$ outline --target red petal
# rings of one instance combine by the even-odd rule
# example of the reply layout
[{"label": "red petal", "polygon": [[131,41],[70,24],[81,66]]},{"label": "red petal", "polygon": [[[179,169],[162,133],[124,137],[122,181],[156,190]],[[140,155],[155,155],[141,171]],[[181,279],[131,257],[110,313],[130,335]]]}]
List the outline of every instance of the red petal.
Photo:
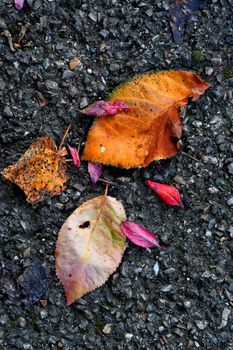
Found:
[{"label": "red petal", "polygon": [[92,183],[96,184],[99,178],[102,174],[104,170],[104,168],[103,164],[99,163],[88,162],[88,172],[90,176]]},{"label": "red petal", "polygon": [[15,7],[17,10],[21,10],[23,8],[25,0],[16,0],[14,1]]},{"label": "red petal", "polygon": [[68,147],[72,157],[74,165],[78,167],[79,168],[81,163],[80,160],[77,148],[73,147],[72,147],[68,145]]},{"label": "red petal", "polygon": [[146,248],[151,248],[155,247],[162,248],[164,248],[159,245],[158,239],[154,234],[143,227],[131,221],[125,221],[125,222],[121,224],[121,228],[124,234],[130,241],[139,246]]},{"label": "red petal", "polygon": [[107,102],[103,100],[100,100],[95,102],[91,105],[82,111],[85,115],[96,117],[109,116],[113,116],[122,111],[126,111],[125,112],[129,110],[129,106],[125,103],[122,101],[116,101],[110,102],[112,101]]},{"label": "red petal", "polygon": [[181,202],[180,194],[176,187],[168,185],[158,183],[150,180],[146,180],[146,184],[167,204],[171,206],[176,206],[183,207],[183,205]]}]

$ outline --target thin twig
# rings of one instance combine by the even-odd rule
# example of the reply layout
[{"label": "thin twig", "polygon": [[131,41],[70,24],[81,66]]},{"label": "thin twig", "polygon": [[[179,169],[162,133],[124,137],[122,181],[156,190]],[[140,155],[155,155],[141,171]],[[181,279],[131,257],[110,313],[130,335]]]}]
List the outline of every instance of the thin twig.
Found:
[{"label": "thin twig", "polygon": [[21,41],[22,41],[26,33],[26,31],[28,27],[28,26],[27,24],[23,25],[22,23],[18,23],[18,24],[20,27],[20,32],[19,34],[17,43],[20,45],[21,45]]},{"label": "thin twig", "polygon": [[71,127],[71,123],[66,130],[66,131],[63,137],[58,150],[61,150],[62,147],[65,139],[66,138],[69,131]]},{"label": "thin twig", "polygon": [[199,163],[200,163],[200,161],[194,157],[183,151],[181,151],[181,153],[189,157]]},{"label": "thin twig", "polygon": [[101,178],[99,179],[98,180],[98,181],[108,184],[115,186],[119,185],[118,184],[114,182],[112,182],[108,180]]},{"label": "thin twig", "polygon": [[11,51],[14,52],[15,52],[14,44],[13,43],[11,34],[8,30],[4,30],[0,35],[5,37],[6,38]]},{"label": "thin twig", "polygon": [[106,183],[106,186],[104,196],[106,197],[108,192],[109,184],[110,183]]}]

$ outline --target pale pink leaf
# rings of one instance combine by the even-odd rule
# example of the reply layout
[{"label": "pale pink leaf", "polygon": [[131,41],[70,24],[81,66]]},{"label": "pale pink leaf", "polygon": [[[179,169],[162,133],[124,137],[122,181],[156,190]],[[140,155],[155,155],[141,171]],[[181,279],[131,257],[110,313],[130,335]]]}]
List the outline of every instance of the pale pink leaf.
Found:
[{"label": "pale pink leaf", "polygon": [[68,147],[72,157],[74,165],[78,167],[79,168],[81,163],[80,160],[79,154],[77,148],[73,147],[72,147],[68,145]]},{"label": "pale pink leaf", "polygon": [[146,180],[146,184],[162,199],[165,203],[171,206],[176,206],[183,207],[183,205],[181,201],[180,194],[176,187],[169,185],[161,184],[150,180]]},{"label": "pale pink leaf", "polygon": [[86,115],[96,117],[109,116],[113,116],[122,111],[126,112],[131,108],[124,102],[119,100],[113,101],[108,101],[101,100],[94,102],[94,103],[83,110],[81,111]]},{"label": "pale pink leaf", "polygon": [[104,170],[104,168],[103,164],[99,163],[88,162],[88,172],[90,176],[91,180],[93,184],[97,184],[96,183],[102,174]]},{"label": "pale pink leaf", "polygon": [[125,237],[122,233],[120,226],[122,222],[126,220],[125,212],[121,203],[114,198],[104,195],[91,199],[84,203],[72,213],[63,225],[58,235],[55,258],[56,262],[56,273],[64,288],[68,305],[79,299],[87,293],[92,291],[103,284],[116,269],[120,263],[125,249]]},{"label": "pale pink leaf", "polygon": [[125,222],[121,224],[121,228],[124,234],[130,241],[139,246],[146,248],[151,248],[156,247],[164,249],[159,244],[158,239],[154,234],[140,225],[135,223],[131,221],[125,221]]},{"label": "pale pink leaf", "polygon": [[25,1],[26,0],[14,0],[15,7],[17,10],[21,10],[23,8]]}]

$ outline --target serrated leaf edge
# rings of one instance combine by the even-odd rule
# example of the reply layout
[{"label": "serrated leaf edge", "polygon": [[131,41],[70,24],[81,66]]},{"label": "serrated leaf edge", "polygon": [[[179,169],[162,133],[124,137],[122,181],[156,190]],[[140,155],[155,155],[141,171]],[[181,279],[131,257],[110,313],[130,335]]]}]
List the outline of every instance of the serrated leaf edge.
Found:
[{"label": "serrated leaf edge", "polygon": [[[67,296],[65,288],[58,274],[57,268],[56,265],[56,256],[55,257],[55,262],[54,267],[55,265],[55,270],[56,276],[61,284],[65,295],[66,297],[66,306],[68,306],[75,302],[76,302],[82,298],[84,296],[90,293],[104,285],[109,279],[116,271],[119,267],[121,263],[126,249],[126,245],[124,245],[124,247],[120,261],[118,265],[103,282],[94,288],[85,293],[80,297],[74,301],[69,302]],[[125,236],[121,228],[121,223],[119,226],[123,237],[125,237]],[[57,246],[57,240],[56,243],[55,254],[56,254]],[[90,198],[89,200],[100,197],[98,196],[96,197]],[[122,204],[124,212],[126,218],[126,213],[124,208]],[[106,196],[115,199],[117,202],[116,198],[110,196]],[[87,202],[83,202],[78,208],[84,204]],[[119,203],[123,204],[121,202]],[[69,214],[72,215],[72,214],[73,213]],[[65,223],[64,221],[63,225]],[[77,208],[74,210],[75,211]],[[60,230],[59,231],[60,233]],[[126,240],[125,241],[126,243]]]}]

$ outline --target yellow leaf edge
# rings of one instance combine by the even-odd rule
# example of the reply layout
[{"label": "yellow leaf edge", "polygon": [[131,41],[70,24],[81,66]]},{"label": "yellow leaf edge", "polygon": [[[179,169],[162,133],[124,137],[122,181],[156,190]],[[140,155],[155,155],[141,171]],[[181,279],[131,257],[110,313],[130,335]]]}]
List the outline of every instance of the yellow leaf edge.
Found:
[{"label": "yellow leaf edge", "polygon": [[[113,89],[111,93],[108,94],[107,99],[108,100],[110,100],[114,98],[114,94],[115,94],[127,84],[132,82],[143,76],[147,75],[151,75],[156,74],[170,72],[192,73],[196,75],[199,79],[205,83],[205,81],[194,71],[188,69],[184,69],[180,70],[179,68],[175,69],[171,69],[165,70],[166,69],[158,70],[150,70],[146,72],[133,75],[125,80],[119,84]],[[165,157],[164,159],[166,159]]]}]

